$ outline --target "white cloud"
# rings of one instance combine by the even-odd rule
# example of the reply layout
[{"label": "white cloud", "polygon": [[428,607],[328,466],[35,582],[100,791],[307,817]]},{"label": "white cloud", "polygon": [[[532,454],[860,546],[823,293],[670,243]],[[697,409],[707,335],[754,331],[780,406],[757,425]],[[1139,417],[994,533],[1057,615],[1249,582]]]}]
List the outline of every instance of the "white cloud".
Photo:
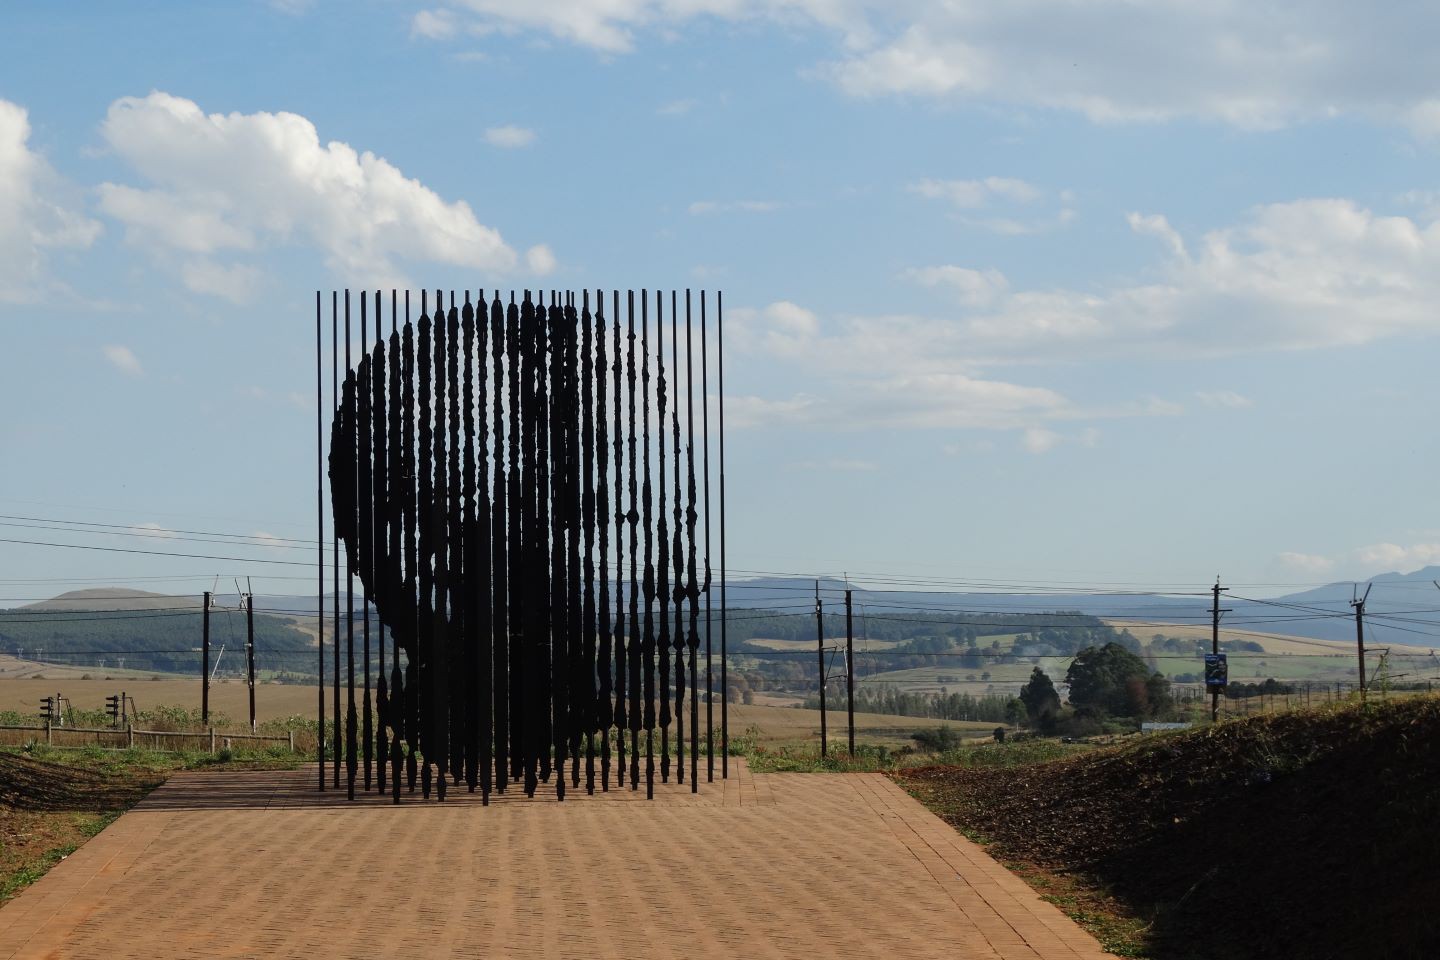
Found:
[{"label": "white cloud", "polygon": [[1380,567],[1386,570],[1410,570],[1430,564],[1440,563],[1440,543],[1418,543],[1405,546],[1386,542],[1363,547],[1356,551],[1358,559],[1366,565]]},{"label": "white cloud", "polygon": [[21,302],[34,299],[45,287],[47,251],[62,248],[87,248],[100,236],[101,225],[77,212],[58,198],[64,186],[43,158],[29,148],[30,126],[26,109],[0,98],[0,302]]},{"label": "white cloud", "polygon": [[657,108],[656,113],[661,116],[682,116],[688,114],[699,105],[699,100],[691,98],[684,98],[666,102]]},{"label": "white cloud", "polygon": [[104,345],[102,349],[103,354],[108,362],[118,370],[128,375],[138,377],[143,375],[143,369],[138,359],[131,349],[123,345]]},{"label": "white cloud", "polygon": [[1207,406],[1234,409],[1246,408],[1253,405],[1253,401],[1249,398],[1230,390],[1222,390],[1218,391],[1196,391],[1196,397]]},{"label": "white cloud", "polygon": [[1173,256],[1183,259],[1187,256],[1186,247],[1179,233],[1172,227],[1164,216],[1159,214],[1145,215],[1133,212],[1127,215],[1127,221],[1133,231],[1139,234],[1158,237],[1168,246]]},{"label": "white cloud", "polygon": [[1324,574],[1334,567],[1334,563],[1330,558],[1320,555],[1288,551],[1278,554],[1278,559],[1282,565],[1290,569],[1306,574]]},{"label": "white cloud", "polygon": [[[967,311],[946,321],[907,321],[938,336],[942,355],[962,354],[972,362],[1071,360],[1081,357],[1184,353],[1214,356],[1274,349],[1302,349],[1359,344],[1389,337],[1440,333],[1440,314],[1432,306],[1440,297],[1440,220],[1378,215],[1346,199],[1313,199],[1257,207],[1240,225],[1207,232],[1188,246],[1161,217],[1129,217],[1133,230],[1162,239],[1165,255],[1150,271],[1151,281],[1084,290],[1011,288],[998,273],[965,268],[924,267],[906,274],[921,283],[960,290]],[[868,325],[896,327],[895,318],[871,318]]]},{"label": "white cloud", "polygon": [[724,202],[704,200],[692,202],[687,209],[691,215],[702,215],[733,212],[760,213],[771,212],[779,208],[779,203],[772,201],[750,200],[728,201]]},{"label": "white cloud", "polygon": [[530,248],[526,252],[526,260],[529,271],[538,276],[544,276],[554,271],[557,265],[556,257],[547,245],[541,244]]},{"label": "white cloud", "polygon": [[953,291],[963,305],[973,307],[989,306],[1008,290],[1008,282],[1001,272],[992,268],[983,271],[950,265],[908,269],[902,274],[905,278],[929,287],[943,287]]},{"label": "white cloud", "polygon": [[454,11],[443,9],[421,10],[414,15],[411,22],[411,37],[435,40],[448,39],[456,34],[459,28]]},{"label": "white cloud", "polygon": [[[986,229],[997,234],[1014,236],[1043,233],[1069,224],[1077,215],[1069,205],[1074,199],[1069,190],[1059,193],[1060,207],[1048,216],[1037,216],[1028,210],[1028,216],[1014,216],[1016,212],[1030,208],[1045,197],[1045,191],[1022,179],[991,176],[982,179],[960,180],[923,179],[907,186],[910,191],[924,197],[945,202],[955,209],[957,219],[964,223]],[[978,215],[979,211],[992,209],[996,207],[1008,208],[1011,215]]]},{"label": "white cloud", "polygon": [[[836,38],[835,54],[812,70],[850,94],[872,98],[886,94],[1070,110],[1102,123],[1204,117],[1251,130],[1345,113],[1410,125],[1419,136],[1440,134],[1440,62],[1433,57],[1428,31],[1418,28],[1414,6],[1404,4],[1356,4],[1344,0],[1278,0],[1262,5],[1235,1],[1032,0],[1014,5],[983,0],[453,0],[452,11],[462,11],[470,31],[542,34],[609,54],[631,52],[648,35],[663,38],[701,20],[769,22],[789,31],[809,27]],[[429,21],[411,31],[421,36],[448,36],[454,32]],[[451,11],[425,11],[430,17],[456,19],[463,15]]]},{"label": "white cloud", "polygon": [[532,129],[511,125],[486,128],[484,135],[486,142],[493,146],[508,149],[522,148],[531,145],[537,138],[536,132]]},{"label": "white cloud", "polygon": [[991,176],[983,179],[967,180],[951,180],[923,179],[909,186],[912,191],[928,198],[945,200],[957,207],[967,209],[983,207],[996,198],[1022,203],[1031,203],[1042,195],[1039,189],[1023,180]]},{"label": "white cloud", "polygon": [[1037,427],[1025,428],[1022,434],[1022,443],[1026,450],[1033,454],[1041,454],[1047,452],[1058,444],[1062,439],[1059,433],[1046,429]]},{"label": "white cloud", "polygon": [[262,281],[261,273],[257,268],[243,264],[223,265],[207,260],[201,259],[188,262],[181,269],[182,280],[186,287],[194,292],[221,297],[235,304],[249,303],[253,299]]},{"label": "white cloud", "polygon": [[[126,97],[112,103],[101,130],[108,147],[150,185],[145,188],[107,182],[100,187],[101,210],[126,224],[128,239],[162,256],[179,252],[207,255],[279,245],[309,245],[321,251],[329,268],[347,281],[375,285],[402,284],[401,261],[445,264],[498,273],[513,271],[519,259],[496,230],[481,224],[465,201],[448,202],[380,157],[335,140],[322,145],[314,124],[295,113],[207,114],[189,100],[156,91],[143,98]],[[193,288],[233,297],[257,278],[234,264],[190,262],[186,281]]]}]

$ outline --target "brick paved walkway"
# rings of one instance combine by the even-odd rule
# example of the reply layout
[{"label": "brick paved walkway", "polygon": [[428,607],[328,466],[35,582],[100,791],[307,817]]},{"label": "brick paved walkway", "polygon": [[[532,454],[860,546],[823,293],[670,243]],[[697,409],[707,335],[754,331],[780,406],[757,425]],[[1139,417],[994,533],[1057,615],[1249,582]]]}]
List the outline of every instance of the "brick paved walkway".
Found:
[{"label": "brick paved walkway", "polygon": [[440,958],[745,958],[865,959],[1105,958],[1092,937],[881,775],[751,775],[739,762],[727,784],[703,785],[698,797],[669,784],[650,805],[628,791],[523,802],[507,798],[486,810],[463,793],[442,804],[391,806],[372,797],[346,804],[342,795],[313,793],[314,769],[277,773],[194,773],[178,775],[0,911],[0,958]]}]

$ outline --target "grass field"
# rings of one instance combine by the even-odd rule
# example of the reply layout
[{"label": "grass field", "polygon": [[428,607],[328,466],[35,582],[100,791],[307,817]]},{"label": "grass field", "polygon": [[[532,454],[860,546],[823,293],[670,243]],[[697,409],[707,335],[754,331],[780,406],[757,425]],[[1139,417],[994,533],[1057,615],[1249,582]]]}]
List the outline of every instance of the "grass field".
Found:
[{"label": "grass field", "polygon": [[[165,705],[199,708],[201,693],[199,679],[59,680],[10,679],[0,676],[0,710],[38,713],[38,699],[58,692],[69,698],[77,709],[98,710],[105,706],[105,697],[124,689],[143,710]],[[731,737],[737,737],[753,726],[758,729],[757,741],[767,744],[819,740],[819,711],[780,706],[731,704],[729,708]],[[979,736],[988,735],[996,724],[934,720],[856,713],[857,738],[867,741],[894,745],[907,742],[911,731],[946,725]],[[261,683],[256,686],[257,721],[261,722],[294,716],[313,717],[317,706],[314,686]],[[243,723],[248,714],[248,689],[242,681],[216,682],[211,687],[211,711]],[[845,737],[845,714],[843,709],[827,711],[830,736],[838,742]],[[719,703],[715,704],[715,724],[720,725]],[[327,689],[327,715],[331,696]]]}]

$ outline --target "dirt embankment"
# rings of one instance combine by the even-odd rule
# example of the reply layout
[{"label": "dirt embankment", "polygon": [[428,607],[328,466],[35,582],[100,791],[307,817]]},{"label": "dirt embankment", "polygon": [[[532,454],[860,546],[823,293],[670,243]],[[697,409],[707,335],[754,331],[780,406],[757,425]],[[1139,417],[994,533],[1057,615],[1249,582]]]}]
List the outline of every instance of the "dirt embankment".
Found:
[{"label": "dirt embankment", "polygon": [[1371,958],[1440,956],[1440,760],[1440,699],[1426,698],[1368,708],[1258,717],[1057,762],[1016,769],[925,768],[906,774],[901,781],[956,826],[989,841],[994,855],[1058,873],[1140,923],[1142,952],[1157,958]]}]

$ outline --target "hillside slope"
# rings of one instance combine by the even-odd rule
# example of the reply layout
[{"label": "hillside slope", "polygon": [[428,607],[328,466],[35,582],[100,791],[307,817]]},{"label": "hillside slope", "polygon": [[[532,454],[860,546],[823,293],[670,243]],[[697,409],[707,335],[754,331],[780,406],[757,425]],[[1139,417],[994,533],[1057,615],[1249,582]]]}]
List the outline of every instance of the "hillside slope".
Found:
[{"label": "hillside slope", "polygon": [[927,768],[905,775],[902,782],[959,828],[985,838],[999,857],[1070,875],[1146,924],[1147,955],[1159,958],[1339,958],[1434,957],[1440,949],[1440,832],[1440,699],[1426,698],[1370,707],[1258,717],[1057,762],[1008,770]]}]

